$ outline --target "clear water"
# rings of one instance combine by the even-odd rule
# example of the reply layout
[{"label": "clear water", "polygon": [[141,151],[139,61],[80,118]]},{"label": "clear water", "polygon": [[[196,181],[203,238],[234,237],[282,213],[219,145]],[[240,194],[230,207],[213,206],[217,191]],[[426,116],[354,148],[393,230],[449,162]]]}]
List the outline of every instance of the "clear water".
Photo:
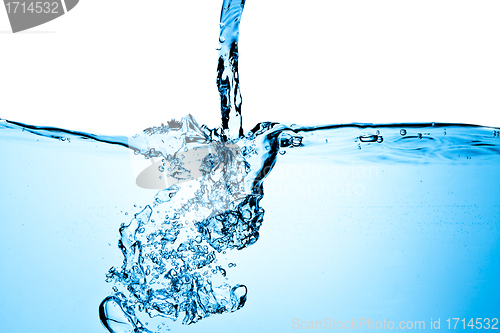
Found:
[{"label": "clear water", "polygon": [[[133,160],[148,161],[158,154],[168,162],[162,175],[174,174],[179,166],[175,155],[163,153],[161,144],[152,155],[151,145],[175,137],[189,127],[188,141],[176,141],[179,153],[187,156],[204,142],[200,137],[215,135],[189,117],[180,122],[147,130],[134,138],[100,136],[18,124],[3,120],[0,124],[2,189],[2,277],[1,321],[5,332],[34,331],[105,331],[99,321],[98,305],[106,298],[105,316],[121,319],[123,324],[111,326],[115,332],[148,329],[155,332],[200,329],[206,331],[235,330],[247,333],[259,329],[282,332],[293,331],[292,320],[319,321],[326,319],[372,318],[378,320],[429,320],[433,318],[498,316],[500,244],[499,129],[464,125],[437,124],[357,125],[306,128],[263,123],[232,145],[212,139],[210,171],[195,179],[176,179],[177,183],[164,189],[147,189],[137,186],[137,174],[133,169]],[[259,173],[277,161],[265,182],[263,198]],[[135,312],[125,316],[118,306]],[[189,280],[178,283],[180,275]],[[171,305],[178,311],[167,312]]]},{"label": "clear water", "polygon": [[241,97],[238,72],[238,28],[245,1],[223,1],[217,81],[221,98],[222,128],[209,129],[190,116],[147,129],[132,137],[112,137],[0,120],[0,171],[3,177],[0,194],[2,228],[0,322],[3,332],[160,332],[172,331],[237,332],[286,332],[341,321],[368,319],[372,321],[424,321],[430,331],[430,321],[440,320],[443,329],[448,318],[499,318],[500,232],[500,129],[462,124],[358,124],[303,127],[295,124],[261,123],[245,134],[241,126]]}]

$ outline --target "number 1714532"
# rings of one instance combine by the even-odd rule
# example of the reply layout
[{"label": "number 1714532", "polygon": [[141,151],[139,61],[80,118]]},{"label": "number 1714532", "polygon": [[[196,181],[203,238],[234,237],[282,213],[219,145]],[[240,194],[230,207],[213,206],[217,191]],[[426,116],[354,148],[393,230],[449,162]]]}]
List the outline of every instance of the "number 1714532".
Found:
[{"label": "number 1714532", "polygon": [[448,323],[448,329],[461,329],[459,328],[465,329],[469,328],[470,329],[491,329],[495,330],[499,329],[498,326],[498,318],[471,318],[470,320],[465,318],[450,318],[445,321]]},{"label": "number 1714532", "polygon": [[59,14],[59,10],[60,10],[58,2],[18,2],[12,1],[14,2],[6,2],[5,4],[8,14],[17,14],[15,13],[24,14]]}]

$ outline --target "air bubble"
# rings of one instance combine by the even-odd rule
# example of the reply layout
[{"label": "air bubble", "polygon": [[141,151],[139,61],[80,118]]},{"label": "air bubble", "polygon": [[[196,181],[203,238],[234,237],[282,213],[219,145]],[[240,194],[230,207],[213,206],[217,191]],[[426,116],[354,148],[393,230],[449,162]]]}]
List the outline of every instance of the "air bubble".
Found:
[{"label": "air bubble", "polygon": [[302,143],[302,137],[293,137],[292,140],[292,145],[295,147],[297,147],[301,145]]},{"label": "air bubble", "polygon": [[242,211],[242,218],[246,220],[250,219],[252,215],[250,210],[246,209]]},{"label": "air bubble", "polygon": [[134,321],[129,314],[124,311],[121,300],[115,296],[109,296],[103,300],[99,307],[99,316],[101,321],[108,331],[116,333],[121,332],[137,332],[137,327],[134,323]]},{"label": "air bubble", "polygon": [[180,189],[177,185],[173,185],[168,188],[164,190],[159,191],[156,195],[155,198],[155,202],[159,204],[161,204],[170,201],[176,194],[179,190]]},{"label": "air bubble", "polygon": [[359,139],[362,142],[377,142],[378,138],[378,135],[363,135],[365,136],[360,136]]},{"label": "air bubble", "polygon": [[405,136],[407,133],[408,132],[404,129],[402,129],[401,128],[400,133],[401,136]]}]

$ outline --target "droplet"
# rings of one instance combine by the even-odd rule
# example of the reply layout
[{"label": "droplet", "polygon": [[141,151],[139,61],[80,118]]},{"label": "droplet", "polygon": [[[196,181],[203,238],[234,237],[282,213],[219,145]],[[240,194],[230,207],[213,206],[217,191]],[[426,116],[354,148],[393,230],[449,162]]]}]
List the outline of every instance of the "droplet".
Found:
[{"label": "droplet", "polygon": [[219,42],[222,43],[226,42],[225,41],[225,38],[222,36],[219,37]]},{"label": "droplet", "polygon": [[418,133],[418,138],[419,140],[422,139],[423,135],[422,137],[422,133]]},{"label": "droplet", "polygon": [[408,132],[404,129],[402,129],[401,128],[400,133],[401,136],[405,136],[407,133]]},{"label": "droplet", "polygon": [[383,137],[382,136],[378,136],[377,141],[377,143],[382,143],[383,141]]}]

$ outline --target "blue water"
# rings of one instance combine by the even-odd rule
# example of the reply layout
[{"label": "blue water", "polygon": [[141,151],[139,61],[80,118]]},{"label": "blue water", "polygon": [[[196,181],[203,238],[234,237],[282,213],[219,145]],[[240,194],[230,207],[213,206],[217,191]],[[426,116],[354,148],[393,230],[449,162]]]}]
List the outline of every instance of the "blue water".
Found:
[{"label": "blue water", "polygon": [[239,24],[245,1],[224,1],[222,10],[217,83],[221,99],[221,127],[213,129],[197,123],[192,115],[149,128],[134,136],[107,136],[0,120],[0,171],[3,177],[0,194],[2,226],[0,324],[3,332],[209,332],[283,332],[332,327],[333,320],[344,323],[364,320],[376,323],[423,321],[426,332],[437,319],[445,330],[448,318],[486,318],[492,323],[499,317],[500,237],[500,129],[466,124],[423,123],[323,125],[310,127],[264,121],[247,132],[243,131],[238,69]]},{"label": "blue water", "polygon": [[217,82],[221,103],[222,137],[234,139],[243,135],[241,112],[242,100],[239,84],[238,64],[239,58],[239,51],[238,47],[239,39],[239,27],[244,7],[245,0],[223,0],[220,21],[220,30],[218,51]]},{"label": "blue water", "polygon": [[[108,137],[1,121],[0,128],[2,163],[1,217],[4,239],[1,250],[4,269],[0,282],[4,288],[1,317],[6,332],[31,331],[103,331],[97,310],[104,298],[109,302],[106,314],[131,323],[114,328],[115,332],[137,329],[185,331],[194,326],[207,331],[231,330],[249,332],[258,329],[283,332],[293,330],[292,320],[319,321],[326,319],[373,318],[379,320],[426,320],[449,317],[498,317],[500,241],[499,226],[500,206],[498,129],[467,125],[439,124],[366,124],[302,127],[263,122],[234,144],[219,142],[215,132],[197,124],[191,116],[180,121],[149,129],[133,137]],[[134,159],[147,161],[158,155],[168,162],[160,176],[178,171],[180,161],[163,150],[175,146],[179,155],[203,150],[211,159],[203,165],[211,171],[191,180],[178,173],[177,183],[162,189],[141,188],[131,167]],[[134,315],[124,316],[118,306],[132,308]],[[210,141],[210,153],[202,149]],[[195,160],[184,157],[186,166]],[[263,187],[262,171],[268,175]],[[180,275],[190,280],[179,283]],[[22,321],[27,314],[34,320]],[[188,136],[179,135],[188,128]],[[168,312],[170,303],[176,311]]]}]

